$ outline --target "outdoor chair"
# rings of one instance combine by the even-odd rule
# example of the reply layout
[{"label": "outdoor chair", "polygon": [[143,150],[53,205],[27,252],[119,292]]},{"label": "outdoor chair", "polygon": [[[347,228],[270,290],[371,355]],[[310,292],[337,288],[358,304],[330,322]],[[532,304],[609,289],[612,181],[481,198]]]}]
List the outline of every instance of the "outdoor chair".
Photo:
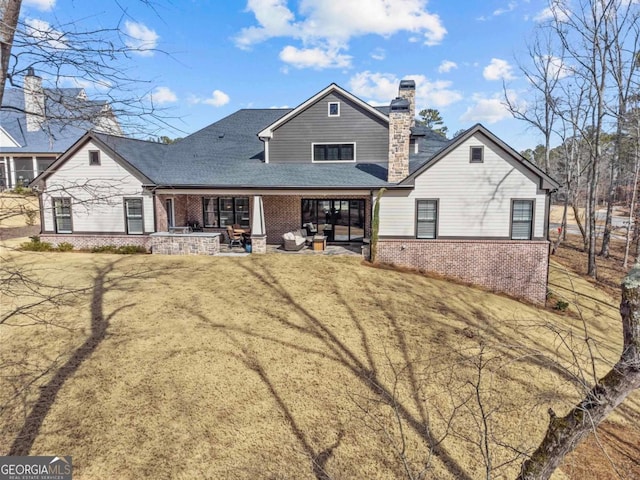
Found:
[{"label": "outdoor chair", "polygon": [[305,247],[306,239],[299,231],[295,232],[288,232],[283,235],[284,251],[297,251]]},{"label": "outdoor chair", "polygon": [[234,245],[242,247],[243,245],[243,239],[242,234],[236,234],[232,226],[227,226],[227,232],[229,239],[229,248],[233,247]]}]

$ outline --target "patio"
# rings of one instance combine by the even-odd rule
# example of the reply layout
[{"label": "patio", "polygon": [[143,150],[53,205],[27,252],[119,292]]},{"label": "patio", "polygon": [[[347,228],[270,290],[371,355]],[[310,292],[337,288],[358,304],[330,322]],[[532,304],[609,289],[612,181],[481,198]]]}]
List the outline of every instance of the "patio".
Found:
[{"label": "patio", "polygon": [[[353,256],[362,256],[362,244],[358,243],[352,244],[329,244],[324,251],[314,251],[310,246],[297,251],[285,251],[281,245],[267,245],[267,254],[305,255],[330,255]],[[219,256],[238,256],[251,255],[242,247],[236,246],[229,248],[227,242],[220,245],[220,251]]]}]

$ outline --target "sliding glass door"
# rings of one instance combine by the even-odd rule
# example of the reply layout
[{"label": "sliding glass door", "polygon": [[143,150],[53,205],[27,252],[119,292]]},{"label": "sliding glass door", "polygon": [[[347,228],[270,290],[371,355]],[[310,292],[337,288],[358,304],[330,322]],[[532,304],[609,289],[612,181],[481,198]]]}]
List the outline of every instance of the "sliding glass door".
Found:
[{"label": "sliding glass door", "polygon": [[363,240],[365,232],[365,200],[337,199],[302,199],[302,224],[312,223],[318,232],[327,236],[329,242],[359,242]]}]

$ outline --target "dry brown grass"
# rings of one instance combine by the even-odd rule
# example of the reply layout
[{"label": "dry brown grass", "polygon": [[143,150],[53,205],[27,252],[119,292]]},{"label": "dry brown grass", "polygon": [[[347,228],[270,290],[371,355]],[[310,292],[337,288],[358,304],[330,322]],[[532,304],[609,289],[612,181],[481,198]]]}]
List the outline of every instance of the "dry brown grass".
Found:
[{"label": "dry brown grass", "polygon": [[[414,274],[365,267],[355,258],[276,255],[229,258],[97,255],[74,253],[10,253],[4,256],[47,284],[80,289],[55,308],[49,305],[34,313],[56,325],[0,326],[0,406],[0,453],[72,454],[76,479],[199,478],[401,478],[403,467],[390,442],[400,446],[398,424],[386,401],[392,393],[403,416],[407,461],[417,469],[429,462],[429,478],[483,478],[482,458],[477,445],[479,410],[472,397],[480,350],[487,365],[482,374],[480,393],[485,407],[497,409],[488,421],[495,439],[525,451],[535,446],[546,428],[548,406],[563,414],[577,399],[580,391],[574,380],[582,375],[567,347],[572,347],[581,361],[586,354],[579,316],[558,315],[472,288]],[[581,307],[601,359],[597,364],[599,374],[617,357],[620,344],[619,323],[614,301],[585,281],[554,267],[550,273],[556,285],[576,284],[591,296],[604,295],[597,307]],[[614,421],[625,426],[638,419],[640,398],[636,394]],[[3,312],[30,301],[30,297],[8,298],[0,296]],[[494,465],[511,458],[513,451],[493,445]],[[512,478],[518,462],[497,471],[494,478]],[[450,420],[450,430],[431,457],[428,439],[444,437]]]},{"label": "dry brown grass", "polygon": [[10,228],[23,227],[27,225],[27,211],[35,212],[34,220],[36,226],[40,223],[38,199],[35,195],[23,196],[25,195],[16,195],[9,193],[0,193],[0,228]]}]

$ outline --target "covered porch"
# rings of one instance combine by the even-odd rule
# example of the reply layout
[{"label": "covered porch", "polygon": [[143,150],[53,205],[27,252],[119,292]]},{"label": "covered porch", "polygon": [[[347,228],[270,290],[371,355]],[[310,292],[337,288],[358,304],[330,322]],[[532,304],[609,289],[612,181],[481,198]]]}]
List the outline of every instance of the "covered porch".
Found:
[{"label": "covered porch", "polygon": [[222,249],[230,243],[227,228],[245,232],[244,238],[252,245],[251,253],[267,253],[267,245],[278,247],[283,245],[283,234],[306,228],[308,232],[325,236],[327,245],[354,245],[356,251],[370,235],[371,221],[371,191],[286,191],[266,190],[258,191],[236,190],[199,190],[156,189],[155,197],[156,232],[203,233],[219,233]]}]

